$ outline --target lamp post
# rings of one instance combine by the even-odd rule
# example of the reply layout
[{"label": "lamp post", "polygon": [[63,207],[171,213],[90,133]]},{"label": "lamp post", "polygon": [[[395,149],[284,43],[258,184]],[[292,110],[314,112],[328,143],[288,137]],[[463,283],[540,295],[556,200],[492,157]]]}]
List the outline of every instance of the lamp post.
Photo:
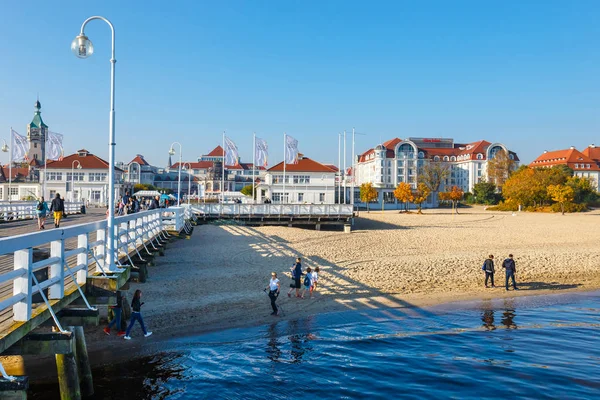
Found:
[{"label": "lamp post", "polygon": [[192,168],[190,163],[184,163],[183,168],[184,171],[186,171],[185,165],[186,167],[186,164],[189,168],[188,172],[188,196],[187,200],[188,204],[190,204],[191,190],[191,172]]},{"label": "lamp post", "polygon": [[[12,174],[12,156],[11,159],[9,162],[9,187],[7,199],[10,201],[11,192]],[[4,143],[1,149],[2,151],[6,153],[9,152],[9,147],[4,139],[3,138],[3,143]]]},{"label": "lamp post", "polygon": [[177,206],[181,205],[180,204],[181,184],[181,179],[182,157],[182,145],[178,142],[173,142],[170,147],[169,154],[171,156],[175,154],[174,146],[175,144],[179,145],[179,153],[178,174],[178,185],[177,202]]},{"label": "lamp post", "polygon": [[83,59],[92,55],[94,51],[92,43],[84,33],[85,26],[91,21],[96,19],[104,21],[109,25],[112,35],[112,46],[110,64],[111,62],[111,77],[110,84],[111,90],[110,101],[109,124],[109,180],[107,234],[107,257],[108,269],[115,272],[116,268],[114,260],[114,215],[115,203],[114,180],[115,136],[115,65],[116,61],[115,56],[115,29],[111,22],[106,18],[99,16],[92,16],[84,21],[81,27],[80,33],[73,41],[71,45],[71,49],[75,56]]},{"label": "lamp post", "polygon": [[71,179],[72,183],[71,190],[71,202],[73,202],[75,201],[74,196],[74,181],[75,183],[74,174],[74,166],[76,162],[78,164],[76,169],[82,169],[82,167],[79,161],[78,160],[74,160],[72,163]]}]

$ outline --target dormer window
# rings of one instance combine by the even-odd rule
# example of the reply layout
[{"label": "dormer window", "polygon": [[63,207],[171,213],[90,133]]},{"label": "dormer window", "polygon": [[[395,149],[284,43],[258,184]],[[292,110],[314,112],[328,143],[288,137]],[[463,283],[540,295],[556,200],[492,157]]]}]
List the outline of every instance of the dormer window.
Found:
[{"label": "dormer window", "polygon": [[418,154],[418,158],[420,159],[424,158],[424,154],[421,150]]},{"label": "dormer window", "polygon": [[449,161],[449,157],[448,156],[444,156],[443,161]]},{"label": "dormer window", "polygon": [[514,155],[513,154],[509,154],[509,158],[512,160],[514,160]]},{"label": "dormer window", "polygon": [[440,157],[436,155],[435,157],[434,155],[434,160],[435,162],[439,162],[440,161]]},{"label": "dormer window", "polygon": [[480,153],[477,154],[477,159],[479,160],[483,160],[483,155]]},{"label": "dormer window", "polygon": [[454,162],[455,160],[456,162],[456,157],[455,156],[451,156],[450,161]]},{"label": "dormer window", "polygon": [[575,166],[576,170],[577,169],[579,168],[579,164],[576,163]]}]

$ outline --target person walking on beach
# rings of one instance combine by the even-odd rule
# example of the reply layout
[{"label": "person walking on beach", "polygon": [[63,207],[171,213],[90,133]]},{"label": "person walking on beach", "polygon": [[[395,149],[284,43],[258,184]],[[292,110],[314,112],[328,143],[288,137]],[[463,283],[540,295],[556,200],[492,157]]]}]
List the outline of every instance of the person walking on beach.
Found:
[{"label": "person walking on beach", "polygon": [[149,337],[153,333],[146,330],[143,319],[141,313],[141,306],[145,304],[140,301],[142,292],[138,288],[135,292],[132,300],[131,307],[132,308],[130,324],[127,328],[124,338],[126,340],[130,340],[131,338],[130,336],[131,330],[136,321],[139,321],[140,324],[145,337]]},{"label": "person walking on beach", "polygon": [[491,277],[491,288],[495,287],[494,280],[494,275],[495,271],[494,266],[494,260],[493,262],[494,256],[489,254],[489,258],[484,261],[483,269],[485,272],[485,287],[488,288],[488,281]]},{"label": "person walking on beach", "polygon": [[55,229],[56,227],[57,229],[60,225],[61,220],[63,216],[64,210],[64,203],[63,199],[60,198],[60,194],[58,193],[57,192],[55,197],[52,201],[50,209],[50,212],[53,212]]},{"label": "person walking on beach", "polygon": [[518,290],[515,279],[516,267],[514,259],[512,254],[509,254],[509,257],[503,261],[502,268],[504,268],[506,272],[505,283],[505,287],[508,292],[509,289],[509,279],[512,279],[512,283],[514,290]]},{"label": "person walking on beach", "polygon": [[268,294],[271,302],[271,306],[273,310],[272,315],[279,315],[279,310],[275,303],[279,295],[280,291],[280,282],[277,276],[276,272],[272,272],[270,281],[268,287],[264,290],[270,290]]},{"label": "person walking on beach", "polygon": [[49,211],[48,206],[44,199],[44,197],[41,197],[36,206],[36,211],[38,222],[38,229],[41,230],[45,229],[45,222],[47,215]]},{"label": "person walking on beach", "polygon": [[306,292],[307,290],[309,293],[309,297],[312,298],[313,285],[312,276],[312,271],[310,267],[308,267],[306,271],[306,274],[304,280],[304,288],[301,297],[303,299]]},{"label": "person walking on beach", "polygon": [[122,318],[122,307],[123,297],[121,291],[117,291],[117,301],[116,305],[108,306],[113,310],[114,314],[114,318],[110,322],[103,330],[107,335],[110,335],[111,326],[115,325],[117,332],[117,336],[123,336],[127,333],[121,330]]},{"label": "person walking on beach", "polygon": [[317,288],[318,281],[319,267],[317,266],[312,273],[312,290],[316,290]]},{"label": "person walking on beach", "polygon": [[294,279],[294,283],[290,284],[290,289],[288,293],[288,297],[291,297],[291,294],[294,289],[296,290],[296,297],[301,297],[300,294],[301,283],[302,271],[301,258],[297,258],[295,264],[291,267],[292,273],[292,279]]}]

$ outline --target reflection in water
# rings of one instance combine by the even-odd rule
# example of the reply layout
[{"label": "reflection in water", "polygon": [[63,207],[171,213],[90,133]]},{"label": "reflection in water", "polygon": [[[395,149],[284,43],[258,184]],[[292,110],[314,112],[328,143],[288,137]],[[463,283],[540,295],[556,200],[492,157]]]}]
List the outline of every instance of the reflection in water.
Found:
[{"label": "reflection in water", "polygon": [[515,324],[514,319],[516,315],[515,311],[516,310],[508,309],[503,312],[502,323],[504,325],[509,329],[517,329],[518,327],[516,323]]},{"label": "reflection in water", "polygon": [[300,320],[294,320],[289,322],[289,328],[290,334],[289,338],[291,345],[291,363],[301,363],[303,360],[304,353],[310,353],[313,349],[313,348],[310,342],[316,338],[311,332],[313,316],[308,317]]},{"label": "reflection in water", "polygon": [[492,309],[488,309],[483,311],[482,316],[481,318],[483,323],[483,327],[487,330],[495,330],[496,328],[495,324],[494,323],[494,310]]},{"label": "reflection in water", "polygon": [[268,333],[269,338],[268,342],[268,346],[266,351],[267,353],[267,358],[274,362],[279,362],[279,358],[281,357],[282,352],[279,347],[277,329],[276,331],[277,323],[274,323],[269,326]]}]

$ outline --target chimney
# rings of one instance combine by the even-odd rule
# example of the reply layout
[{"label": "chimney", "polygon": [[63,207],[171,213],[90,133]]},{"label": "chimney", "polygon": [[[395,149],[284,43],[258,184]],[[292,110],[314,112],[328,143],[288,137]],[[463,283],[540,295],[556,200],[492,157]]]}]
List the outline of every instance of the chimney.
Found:
[{"label": "chimney", "polygon": [[548,153],[548,150],[544,150],[544,154]]},{"label": "chimney", "polygon": [[570,149],[573,150],[576,148],[573,146],[571,146]]},{"label": "chimney", "polygon": [[588,146],[591,148],[595,148],[596,147],[595,144],[592,144]]}]

